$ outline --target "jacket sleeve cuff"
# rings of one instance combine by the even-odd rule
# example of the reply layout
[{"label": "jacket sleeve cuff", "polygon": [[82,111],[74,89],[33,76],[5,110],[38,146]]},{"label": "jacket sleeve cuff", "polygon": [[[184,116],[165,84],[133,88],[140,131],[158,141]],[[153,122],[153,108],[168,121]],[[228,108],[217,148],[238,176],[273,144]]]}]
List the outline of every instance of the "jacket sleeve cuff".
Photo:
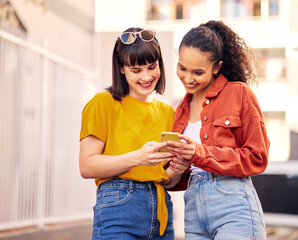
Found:
[{"label": "jacket sleeve cuff", "polygon": [[200,148],[202,147],[201,144],[196,143],[198,144],[196,144],[196,149],[195,153],[192,158],[188,163],[188,165],[192,164],[196,166],[196,167],[200,167],[202,160],[202,158],[200,152]]}]

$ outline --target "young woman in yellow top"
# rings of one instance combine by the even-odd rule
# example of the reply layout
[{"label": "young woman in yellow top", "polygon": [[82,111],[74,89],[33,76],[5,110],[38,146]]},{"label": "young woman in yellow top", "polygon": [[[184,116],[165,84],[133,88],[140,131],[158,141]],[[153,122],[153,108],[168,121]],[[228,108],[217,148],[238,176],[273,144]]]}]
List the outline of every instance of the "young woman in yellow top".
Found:
[{"label": "young woman in yellow top", "polygon": [[[80,171],[83,178],[94,178],[97,185],[97,200],[94,208],[93,239],[122,239],[174,239],[172,204],[170,197],[164,187],[173,185],[179,180],[174,178],[185,170],[184,162],[168,152],[158,152],[167,143],[159,143],[161,131],[171,131],[174,114],[173,107],[150,97],[154,91],[161,94],[165,91],[165,75],[161,50],[154,31],[137,28],[130,28],[123,32],[116,41],[113,52],[113,81],[111,86],[105,91],[98,93],[88,102],[83,111],[80,139]],[[165,164],[171,160],[169,168],[164,169]]]}]

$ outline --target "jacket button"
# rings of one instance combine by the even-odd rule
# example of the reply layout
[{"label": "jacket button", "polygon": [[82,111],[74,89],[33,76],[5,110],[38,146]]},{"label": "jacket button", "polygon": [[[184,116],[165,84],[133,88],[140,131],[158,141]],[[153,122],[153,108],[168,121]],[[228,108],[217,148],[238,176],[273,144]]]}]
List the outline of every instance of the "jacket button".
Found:
[{"label": "jacket button", "polygon": [[208,138],[208,134],[204,134],[203,136],[205,140],[206,139]]},{"label": "jacket button", "polygon": [[206,115],[204,118],[204,120],[205,122],[208,118]]},{"label": "jacket button", "polygon": [[206,100],[206,101],[207,106],[210,102],[210,100]]},{"label": "jacket button", "polygon": [[225,125],[228,125],[226,126],[230,125],[230,121],[228,120],[226,120],[225,123]]}]

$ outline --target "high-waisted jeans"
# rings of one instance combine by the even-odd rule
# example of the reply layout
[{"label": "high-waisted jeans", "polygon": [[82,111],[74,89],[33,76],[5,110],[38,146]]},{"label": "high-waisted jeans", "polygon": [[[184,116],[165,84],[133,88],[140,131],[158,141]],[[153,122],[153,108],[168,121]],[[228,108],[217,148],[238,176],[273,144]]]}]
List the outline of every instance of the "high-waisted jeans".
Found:
[{"label": "high-waisted jeans", "polygon": [[253,185],[250,177],[241,177],[241,178],[218,175],[203,171],[191,176],[188,188],[184,194],[185,206],[185,240],[207,239],[224,240],[262,240],[266,239],[266,231],[263,216],[263,211],[256,191]]},{"label": "high-waisted jeans", "polygon": [[166,191],[165,195],[168,212],[168,223],[165,232],[163,236],[159,236],[159,222],[157,218],[157,207],[156,188],[153,182],[141,182],[129,180],[117,179],[113,179],[99,185],[97,192],[97,200],[94,209],[93,233],[92,238],[94,240],[138,240],[152,239],[174,240],[173,215],[173,206],[170,195]]}]

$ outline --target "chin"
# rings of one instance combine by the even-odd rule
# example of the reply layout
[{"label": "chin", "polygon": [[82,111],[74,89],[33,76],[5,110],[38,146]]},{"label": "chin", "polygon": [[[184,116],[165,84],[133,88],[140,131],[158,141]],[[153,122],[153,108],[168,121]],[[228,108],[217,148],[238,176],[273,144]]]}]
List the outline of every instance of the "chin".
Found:
[{"label": "chin", "polygon": [[190,88],[185,87],[186,92],[192,94],[196,93],[197,92],[197,88],[190,89]]},{"label": "chin", "polygon": [[149,89],[151,90],[147,89],[149,90],[144,90],[141,92],[143,96],[147,96],[152,94],[154,90],[155,89]]}]

